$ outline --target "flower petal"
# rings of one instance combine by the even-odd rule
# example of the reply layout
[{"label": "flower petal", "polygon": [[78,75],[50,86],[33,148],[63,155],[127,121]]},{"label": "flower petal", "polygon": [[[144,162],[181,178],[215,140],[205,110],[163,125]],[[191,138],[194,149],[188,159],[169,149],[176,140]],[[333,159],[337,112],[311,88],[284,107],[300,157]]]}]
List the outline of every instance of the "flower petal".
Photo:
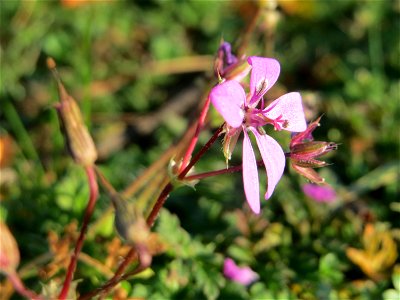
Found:
[{"label": "flower petal", "polygon": [[280,65],[278,61],[274,59],[254,56],[248,57],[248,62],[252,67],[250,82],[250,92],[251,96],[250,101],[250,105],[258,102],[269,89],[274,85],[278,78],[280,73]]},{"label": "flower petal", "polygon": [[237,266],[235,262],[230,258],[226,258],[224,261],[223,271],[225,276],[226,277],[231,280],[239,283],[246,286],[257,280],[259,277],[259,275],[253,271],[250,267],[246,266],[242,267]]},{"label": "flower petal", "polygon": [[336,193],[334,189],[328,185],[323,185],[309,184],[305,184],[303,187],[303,192],[309,197],[313,199],[318,202],[331,202],[335,200],[336,198]]},{"label": "flower petal", "polygon": [[260,210],[259,182],[257,166],[255,157],[251,142],[246,129],[244,127],[243,154],[242,162],[243,170],[242,169],[243,176],[243,180],[245,193],[247,201],[250,207],[254,213],[259,214]]},{"label": "flower petal", "polygon": [[266,169],[267,175],[267,190],[265,195],[265,199],[268,199],[272,194],[277,184],[282,176],[285,166],[285,155],[280,145],[271,137],[265,134],[260,134],[255,127],[249,127],[255,136],[257,143],[259,149]]},{"label": "flower petal", "polygon": [[242,87],[238,82],[234,81],[226,81],[214,87],[211,91],[209,96],[212,103],[216,109],[222,116],[229,126],[236,128],[240,127],[243,121],[244,115],[243,107],[245,102],[246,96],[244,91]]},{"label": "flower petal", "polygon": [[280,97],[274,101],[265,109],[263,115],[268,118],[273,120],[280,117],[282,119],[287,121],[285,125],[281,128],[293,132],[301,132],[306,130],[307,126],[303,109],[301,95],[297,92],[293,92],[284,95]]}]

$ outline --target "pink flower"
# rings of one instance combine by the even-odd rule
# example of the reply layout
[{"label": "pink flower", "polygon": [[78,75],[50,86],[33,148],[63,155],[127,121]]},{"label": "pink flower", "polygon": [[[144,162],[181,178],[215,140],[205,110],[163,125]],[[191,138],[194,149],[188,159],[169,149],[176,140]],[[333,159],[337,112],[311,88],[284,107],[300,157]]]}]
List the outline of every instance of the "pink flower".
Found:
[{"label": "pink flower", "polygon": [[241,267],[237,266],[235,262],[230,258],[226,258],[224,262],[223,271],[225,277],[231,280],[239,283],[246,286],[257,280],[259,277],[259,275],[253,271],[250,267]]},{"label": "pink flower", "polygon": [[336,198],[336,194],[335,190],[331,187],[327,185],[320,186],[315,184],[305,184],[303,187],[303,192],[309,197],[318,202],[331,202],[335,200]]},{"label": "pink flower", "polygon": [[214,106],[227,123],[224,144],[224,153],[227,160],[229,159],[241,132],[244,133],[242,161],[244,190],[249,206],[256,215],[260,212],[260,204],[258,172],[255,155],[251,143],[248,132],[254,135],[267,172],[267,188],[265,199],[270,198],[283,173],[285,165],[285,155],[280,145],[271,137],[266,134],[261,126],[268,124],[273,125],[276,131],[284,129],[293,132],[301,132],[306,129],[306,125],[300,93],[287,93],[274,101],[265,108],[263,96],[276,82],[280,72],[279,62],[271,58],[265,58],[252,56],[248,58],[248,62],[252,67],[250,82],[250,91],[247,96],[242,86],[237,82],[232,80],[224,82],[214,87],[210,94],[210,99]]}]

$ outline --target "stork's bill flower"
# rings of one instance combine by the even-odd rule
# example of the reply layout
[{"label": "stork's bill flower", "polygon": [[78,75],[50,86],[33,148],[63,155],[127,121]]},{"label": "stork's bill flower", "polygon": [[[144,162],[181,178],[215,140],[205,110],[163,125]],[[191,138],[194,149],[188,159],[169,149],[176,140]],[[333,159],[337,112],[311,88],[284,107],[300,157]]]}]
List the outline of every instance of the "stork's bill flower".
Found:
[{"label": "stork's bill flower", "polygon": [[285,94],[265,107],[263,96],[276,82],[280,72],[280,64],[276,59],[252,56],[248,58],[248,63],[252,67],[250,79],[250,90],[247,95],[240,83],[233,80],[225,81],[214,87],[210,93],[210,99],[215,108],[222,116],[226,123],[224,143],[224,156],[229,160],[241,132],[243,132],[243,157],[242,161],[243,171],[243,181],[246,198],[250,207],[257,215],[260,211],[259,181],[256,160],[249,133],[254,136],[267,172],[267,188],[265,199],[270,198],[283,173],[285,165],[285,155],[280,145],[264,131],[263,126],[269,124],[273,126],[275,130],[286,130],[292,132],[302,132],[307,128],[300,94],[296,92]]}]

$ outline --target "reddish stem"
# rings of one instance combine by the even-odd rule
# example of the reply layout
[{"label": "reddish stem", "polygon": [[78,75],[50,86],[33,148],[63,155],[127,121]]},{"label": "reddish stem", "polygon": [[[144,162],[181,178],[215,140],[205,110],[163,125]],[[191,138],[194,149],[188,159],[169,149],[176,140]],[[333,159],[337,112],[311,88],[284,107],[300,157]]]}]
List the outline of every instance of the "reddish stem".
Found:
[{"label": "reddish stem", "polygon": [[[112,278],[106,283],[101,287],[95,290],[80,297],[79,300],[84,300],[91,299],[95,296],[101,293],[104,294],[106,293],[117,284],[124,278],[126,278],[129,273],[125,275],[123,273],[129,265],[136,257],[137,253],[136,249],[132,247],[120,265]],[[163,189],[158,198],[149,215],[147,219],[147,223],[151,228],[154,224],[155,220],[168,197],[173,189],[173,185],[170,181]],[[190,170],[193,166],[206,152],[217,139],[222,130],[223,130],[224,124],[222,124],[213,135],[210,139],[200,150],[196,155],[185,168],[178,176],[181,181]],[[133,272],[138,272],[136,268]],[[138,267],[140,267],[140,263]]]},{"label": "reddish stem", "polygon": [[[237,165],[239,166],[235,166],[224,169],[196,174],[189,176],[187,176],[183,179],[188,181],[201,179],[218,175],[222,175],[222,174],[238,172],[242,170],[242,165]],[[263,164],[263,162],[261,161],[257,161],[257,165],[260,166],[264,165]]]},{"label": "reddish stem", "polygon": [[[242,165],[237,165],[239,166],[228,167],[230,168],[223,169],[207,172],[196,174],[189,176],[184,177],[184,180],[190,181],[193,180],[203,179],[209,177],[230,173],[238,172],[242,170]],[[264,166],[263,160],[259,160],[256,162],[258,167]],[[290,157],[290,152],[285,154],[286,157]]]},{"label": "reddish stem", "polygon": [[86,209],[80,234],[76,245],[68,268],[66,277],[64,282],[63,287],[59,295],[58,299],[66,299],[73,277],[76,267],[79,254],[82,248],[87,228],[95,206],[96,201],[98,197],[98,188],[94,166],[86,166],[85,169],[87,175],[89,186],[90,191],[89,200]]},{"label": "reddish stem", "polygon": [[178,180],[182,180],[187,174],[190,170],[197,162],[209,149],[212,145],[217,139],[219,135],[222,131],[225,124],[224,122],[216,131],[206,144],[205,144],[195,156],[185,168],[184,170],[180,172],[178,176]]},{"label": "reddish stem", "polygon": [[15,290],[21,295],[29,299],[41,300],[45,299],[32,291],[26,288],[20,278],[17,273],[13,272],[7,274],[8,278],[11,282]]},{"label": "reddish stem", "polygon": [[182,161],[179,172],[182,172],[183,170],[187,165],[193,152],[198,140],[200,132],[203,127],[205,120],[210,104],[210,99],[208,96],[201,111],[197,125],[196,130],[192,139],[187,149]]}]

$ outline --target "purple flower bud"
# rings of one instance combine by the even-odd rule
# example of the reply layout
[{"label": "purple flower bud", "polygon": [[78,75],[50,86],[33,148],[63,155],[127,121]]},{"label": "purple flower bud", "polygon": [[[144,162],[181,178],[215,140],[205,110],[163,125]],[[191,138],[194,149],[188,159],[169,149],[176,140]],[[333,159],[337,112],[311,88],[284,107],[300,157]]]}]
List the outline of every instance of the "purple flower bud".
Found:
[{"label": "purple flower bud", "polygon": [[223,42],[220,47],[218,51],[218,55],[219,57],[223,57],[227,66],[229,66],[237,62],[237,60],[236,56],[232,54],[231,50],[231,46],[230,43],[226,42]]},{"label": "purple flower bud", "polygon": [[251,67],[247,62],[246,57],[241,57],[239,60],[232,52],[230,43],[226,42],[222,42],[218,50],[216,59],[214,63],[214,67],[215,75],[219,78],[221,77],[227,80],[235,80],[239,82],[247,75],[251,68]]}]

